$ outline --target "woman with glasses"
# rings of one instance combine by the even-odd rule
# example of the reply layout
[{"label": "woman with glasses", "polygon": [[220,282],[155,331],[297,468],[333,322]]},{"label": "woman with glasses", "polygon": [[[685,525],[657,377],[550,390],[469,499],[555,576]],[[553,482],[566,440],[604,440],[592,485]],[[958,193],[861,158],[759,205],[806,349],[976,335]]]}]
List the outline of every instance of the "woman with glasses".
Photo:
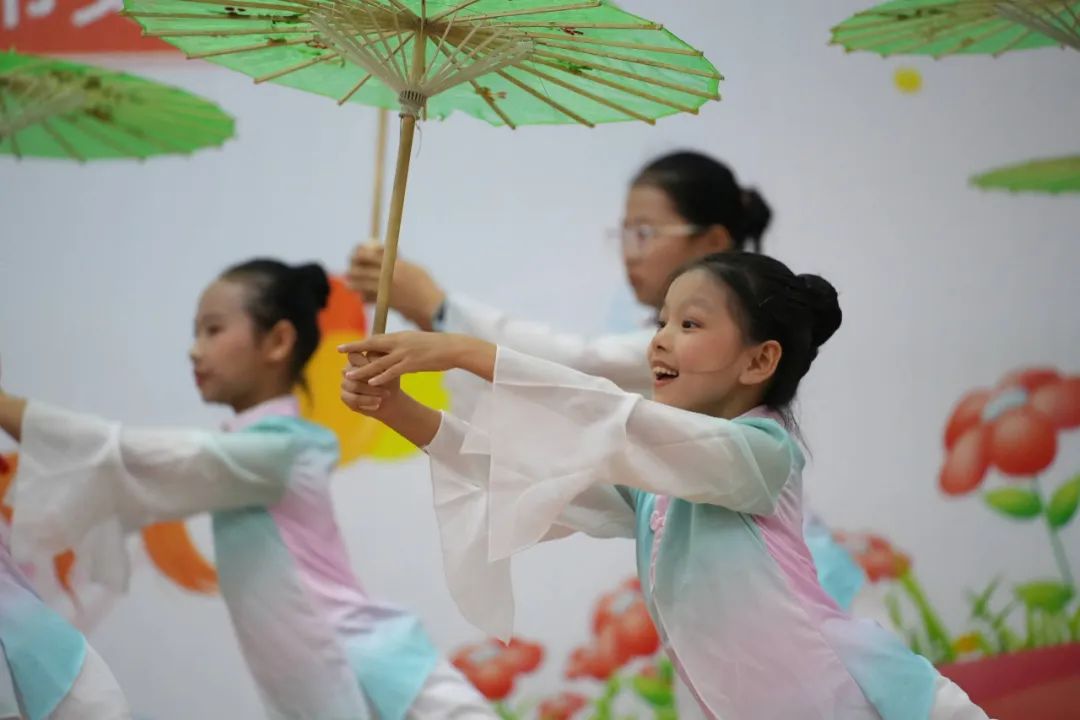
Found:
[{"label": "woman with glasses", "polygon": [[[639,172],[630,185],[623,224],[619,232],[627,277],[639,302],[658,311],[672,274],[685,264],[717,251],[761,250],[761,238],[771,220],[770,208],[756,191],[741,188],[731,170],[717,160],[696,152],[679,152],[656,159]],[[589,373],[609,378],[628,391],[649,395],[654,380],[646,361],[646,351],[655,329],[651,327],[625,334],[590,337],[558,332],[544,325],[512,318],[499,310],[454,293],[447,293],[425,268],[398,257],[391,294],[391,307],[420,329],[464,333]],[[375,298],[382,255],[381,245],[359,245],[350,261],[349,282],[368,302]]]}]

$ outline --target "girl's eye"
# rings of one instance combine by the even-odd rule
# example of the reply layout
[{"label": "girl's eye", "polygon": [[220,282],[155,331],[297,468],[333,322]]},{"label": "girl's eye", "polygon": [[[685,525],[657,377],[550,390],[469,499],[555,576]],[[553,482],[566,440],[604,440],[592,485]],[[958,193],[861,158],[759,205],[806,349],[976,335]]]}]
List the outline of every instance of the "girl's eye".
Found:
[{"label": "girl's eye", "polygon": [[691,320],[683,320],[681,324],[683,329],[692,329],[699,328],[702,326],[697,321]]},{"label": "girl's eye", "polygon": [[664,319],[659,319],[656,321],[656,325],[658,329],[663,329],[666,325],[666,320]]}]

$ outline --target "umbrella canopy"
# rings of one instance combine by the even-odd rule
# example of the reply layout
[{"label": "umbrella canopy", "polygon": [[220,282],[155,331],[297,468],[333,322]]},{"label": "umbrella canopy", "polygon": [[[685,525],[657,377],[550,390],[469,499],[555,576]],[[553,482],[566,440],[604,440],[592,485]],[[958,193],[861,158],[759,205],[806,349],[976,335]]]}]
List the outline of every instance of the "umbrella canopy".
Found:
[{"label": "umbrella canopy", "polygon": [[1080,155],[1037,160],[995,169],[971,178],[972,184],[984,189],[1002,189],[1015,192],[1062,193],[1073,193],[1080,192]]},{"label": "umbrella canopy", "polygon": [[213,103],[185,91],[131,75],[64,61],[9,52],[0,54],[0,153],[20,157],[66,158],[80,161],[127,158],[142,158],[170,154],[188,154],[206,147],[219,146],[234,135],[234,120]]},{"label": "umbrella canopy", "polygon": [[1080,0],[893,0],[859,12],[832,29],[832,43],[851,51],[869,51],[884,55],[927,55],[938,57],[954,54],[988,54],[996,56],[1009,51],[1058,46],[1080,50]]},{"label": "umbrella canopy", "polygon": [[718,99],[719,73],[702,55],[658,24],[627,13],[605,0],[125,0],[125,13],[144,25],[146,35],[162,38],[195,58],[203,58],[255,77],[257,82],[271,81],[334,97],[339,103],[356,102],[401,110],[401,131],[374,324],[375,333],[384,331],[416,122],[419,117],[443,117],[459,110],[495,125],[576,123],[590,127],[600,123],[634,120],[652,123],[658,118],[680,112],[693,113],[708,100]]}]

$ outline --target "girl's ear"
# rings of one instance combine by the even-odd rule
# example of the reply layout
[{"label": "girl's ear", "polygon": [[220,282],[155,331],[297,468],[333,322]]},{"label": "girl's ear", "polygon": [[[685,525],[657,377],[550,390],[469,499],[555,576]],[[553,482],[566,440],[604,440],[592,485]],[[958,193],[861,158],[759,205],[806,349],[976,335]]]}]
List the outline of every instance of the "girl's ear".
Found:
[{"label": "girl's ear", "polygon": [[264,356],[268,361],[275,363],[287,362],[291,356],[297,340],[296,329],[290,321],[283,319],[277,322],[264,336],[261,343]]},{"label": "girl's ear", "polygon": [[782,355],[782,346],[775,340],[768,340],[750,349],[751,355],[748,363],[739,376],[739,381],[744,385],[751,386],[764,384],[772,378],[776,371]]}]

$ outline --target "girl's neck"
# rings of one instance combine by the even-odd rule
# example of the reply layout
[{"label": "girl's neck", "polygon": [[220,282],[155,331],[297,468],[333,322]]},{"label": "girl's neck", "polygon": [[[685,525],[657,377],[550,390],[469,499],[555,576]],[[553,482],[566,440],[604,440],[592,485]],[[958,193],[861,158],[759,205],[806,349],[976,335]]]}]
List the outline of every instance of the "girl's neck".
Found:
[{"label": "girl's neck", "polygon": [[721,418],[730,420],[741,416],[763,404],[759,392],[740,392],[736,391],[721,401],[709,414]]},{"label": "girl's neck", "polygon": [[292,389],[291,386],[283,383],[276,382],[274,383],[268,383],[265,387],[255,388],[248,394],[235,400],[230,404],[235,413],[239,414],[270,400],[290,394]]}]

